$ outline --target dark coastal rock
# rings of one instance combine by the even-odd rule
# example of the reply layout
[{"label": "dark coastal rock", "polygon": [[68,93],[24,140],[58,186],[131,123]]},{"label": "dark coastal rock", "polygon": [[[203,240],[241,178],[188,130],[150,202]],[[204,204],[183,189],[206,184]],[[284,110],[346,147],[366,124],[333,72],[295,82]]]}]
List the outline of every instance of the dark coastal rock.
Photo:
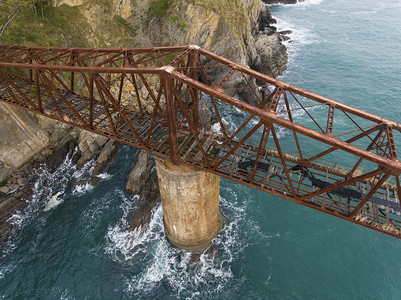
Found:
[{"label": "dark coastal rock", "polygon": [[151,173],[151,169],[153,168],[153,164],[149,155],[146,151],[140,151],[134,162],[127,180],[127,190],[131,193],[139,196],[134,209],[130,214],[129,219],[129,226],[128,231],[140,230],[140,234],[147,230],[150,221],[154,210],[161,202],[158,182],[157,173],[155,172]]},{"label": "dark coastal rock", "polygon": [[92,172],[92,176],[100,175],[100,174],[104,172],[107,167],[109,163],[114,157],[117,151],[117,148],[114,141],[113,140],[109,140],[104,146],[101,151],[97,159],[96,164]]},{"label": "dark coastal rock", "polygon": [[[93,186],[103,178],[96,176],[104,172],[108,164],[113,158],[117,150],[115,143],[107,138],[96,136],[81,131],[79,141],[78,138],[78,130],[60,123],[41,120],[41,126],[50,133],[49,145],[33,157],[33,161],[29,161],[21,168],[17,170],[15,168],[3,168],[4,179],[8,179],[6,185],[0,188],[0,238],[5,233],[9,231],[12,226],[9,220],[14,213],[21,210],[27,206],[32,193],[33,183],[36,179],[33,170],[39,168],[41,163],[45,163],[48,168],[53,171],[62,164],[66,157],[77,145],[78,140],[81,144],[81,148],[85,152],[77,151],[73,157],[73,163],[77,163],[80,159],[81,164],[88,161],[97,155],[97,163],[95,167],[91,178],[77,184],[84,185],[88,183]],[[8,169],[12,170],[7,173]]]},{"label": "dark coastal rock", "polygon": [[54,149],[53,154],[49,156],[46,160],[46,165],[53,171],[61,164],[62,164],[66,157],[69,152],[74,148],[75,144],[71,141],[67,139],[65,139],[60,142],[58,146]]},{"label": "dark coastal rock", "polygon": [[266,4],[296,4],[298,2],[302,2],[305,0],[264,0],[262,1]]},{"label": "dark coastal rock", "polygon": [[90,179],[85,179],[78,182],[75,185],[79,187],[84,187],[87,185],[95,186],[103,179],[99,175],[105,172],[109,164],[115,156],[117,152],[117,147],[115,141],[110,139],[103,146],[99,148],[100,152],[97,158],[96,163],[92,171]]},{"label": "dark coastal rock", "polygon": [[208,248],[201,252],[197,252],[195,251],[191,252],[191,255],[190,260],[191,264],[195,264],[195,265],[200,262],[201,255],[205,255],[209,257],[210,258],[220,259],[222,254],[222,251],[218,249],[214,243],[213,241]]},{"label": "dark coastal rock", "polygon": [[287,36],[282,36],[282,40],[285,41],[290,41],[291,43],[291,38]]},{"label": "dark coastal rock", "polygon": [[7,166],[7,167],[3,165],[0,165],[0,182],[7,179],[8,178],[13,174],[17,171],[16,170],[15,168],[11,166]]},{"label": "dark coastal rock", "polygon": [[[273,30],[275,29],[275,27],[270,25],[278,22],[273,18],[271,14],[270,9],[264,9],[266,10],[262,10],[259,16],[258,25],[259,23],[258,30],[259,32],[263,32],[266,28],[269,28]],[[252,34],[255,35],[258,33],[256,32]]]},{"label": "dark coastal rock", "polygon": [[137,194],[148,180],[150,177],[150,172],[153,166],[152,161],[151,163],[149,154],[145,151],[140,151],[135,160],[129,174],[127,181],[126,187],[127,191],[133,194]]},{"label": "dark coastal rock", "polygon": [[286,67],[288,57],[287,53],[286,48],[281,42],[282,40],[280,34],[275,34],[273,35],[259,35],[256,40],[256,50],[259,54],[258,58],[251,67],[257,71],[264,73],[268,73],[275,77],[279,76]]},{"label": "dark coastal rock", "polygon": [[154,208],[158,206],[161,202],[159,189],[157,175],[155,171],[149,178],[146,182],[142,188],[139,193],[139,198],[135,205],[135,208],[132,212],[129,219],[129,226],[128,231],[133,231],[137,229],[143,232],[147,229],[151,219]]},{"label": "dark coastal rock", "polygon": [[95,156],[99,155],[104,145],[110,140],[106,137],[97,135],[88,131],[83,131],[80,132],[78,139],[78,146],[81,156],[77,163],[77,167],[80,169],[90,160]]},{"label": "dark coastal rock", "polygon": [[28,179],[26,178],[19,178],[17,181],[18,185],[22,187],[28,185],[29,183]]},{"label": "dark coastal rock", "polygon": [[7,186],[4,186],[0,188],[0,193],[7,194],[10,190],[11,189]]},{"label": "dark coastal rock", "polygon": [[269,27],[265,27],[263,31],[264,34],[268,35],[272,35],[276,32],[276,28],[272,26],[267,26]]},{"label": "dark coastal rock", "polygon": [[284,35],[288,35],[293,33],[293,31],[291,30],[287,30],[283,31],[280,31],[279,34]]},{"label": "dark coastal rock", "polygon": [[[238,5],[243,5],[246,14],[244,17],[245,22],[239,26],[235,26],[219,15],[212,11],[206,9],[202,6],[190,5],[182,12],[183,20],[188,20],[188,35],[185,36],[187,44],[194,44],[207,49],[225,58],[251,68],[272,77],[276,77],[281,74],[286,68],[287,59],[285,46],[281,47],[282,39],[276,28],[271,25],[277,22],[272,16],[269,7],[265,7],[261,1],[251,0],[253,1],[243,1]],[[255,80],[251,78],[245,79],[239,72],[235,72],[224,85],[225,94],[253,105],[258,105],[261,97],[261,91],[258,90],[254,91],[244,89],[238,90],[238,88],[246,86],[248,80],[252,87],[256,84]],[[220,68],[210,68],[208,71],[208,76],[213,85],[218,86],[221,81],[227,75],[227,71]],[[206,58],[201,58],[204,65],[213,65],[214,62]],[[260,42],[261,36],[267,37],[269,42]],[[200,81],[209,81],[201,76]]]}]

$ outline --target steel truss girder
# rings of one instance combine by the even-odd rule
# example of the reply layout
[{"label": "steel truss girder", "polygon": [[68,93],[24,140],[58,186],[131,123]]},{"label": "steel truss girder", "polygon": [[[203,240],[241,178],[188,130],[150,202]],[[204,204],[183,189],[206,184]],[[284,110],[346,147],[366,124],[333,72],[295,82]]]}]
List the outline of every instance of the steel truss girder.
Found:
[{"label": "steel truss girder", "polygon": [[[401,132],[401,125],[325,97],[306,91],[242,66],[196,46],[110,49],[97,49],[7,46],[0,46],[0,100],[145,150],[160,159],[171,159],[176,163],[189,164],[221,176],[378,231],[401,238],[401,213],[399,176],[401,172],[401,162],[397,159],[395,131]],[[200,128],[198,112],[199,100],[207,95],[221,130],[221,135]],[[320,161],[338,150],[358,158],[346,173],[335,166],[329,167]],[[232,134],[223,117],[225,112],[222,107],[234,107],[247,116]],[[278,128],[289,130],[294,137],[295,156],[286,152],[278,135]],[[330,147],[312,156],[303,151],[302,142],[306,138]],[[335,119],[342,116],[355,129],[345,132],[338,132]],[[124,104],[123,91],[129,83],[133,88],[131,105]],[[257,104],[249,104],[234,97],[234,93],[252,96]],[[363,161],[368,163],[370,170],[359,170]],[[293,116],[297,110],[305,114],[301,120]],[[305,119],[310,120],[310,125],[301,122]],[[241,82],[241,86],[233,85],[232,82]],[[322,107],[327,107],[327,113],[323,112]]]}]

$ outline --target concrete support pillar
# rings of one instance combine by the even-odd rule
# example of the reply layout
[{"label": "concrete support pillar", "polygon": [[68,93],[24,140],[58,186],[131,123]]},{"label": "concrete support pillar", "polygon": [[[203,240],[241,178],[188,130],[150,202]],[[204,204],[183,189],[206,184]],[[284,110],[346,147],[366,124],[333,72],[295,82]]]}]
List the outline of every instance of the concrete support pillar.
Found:
[{"label": "concrete support pillar", "polygon": [[172,244],[180,248],[192,251],[202,251],[207,248],[216,235],[221,231],[223,224],[223,218],[219,206],[219,191],[220,177],[214,174],[203,171],[184,165],[175,165],[169,161],[165,162],[156,160],[156,165],[163,210],[163,215],[165,232],[167,237]]}]

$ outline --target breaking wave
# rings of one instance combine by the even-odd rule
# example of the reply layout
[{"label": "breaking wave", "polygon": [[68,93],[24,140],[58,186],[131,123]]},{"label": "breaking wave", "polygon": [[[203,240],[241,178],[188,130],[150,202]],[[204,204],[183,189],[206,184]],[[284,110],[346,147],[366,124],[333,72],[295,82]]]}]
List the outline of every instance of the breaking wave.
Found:
[{"label": "breaking wave", "polygon": [[300,1],[298,0],[297,4],[295,5],[302,6],[317,5],[321,4],[324,0],[308,0]]},{"label": "breaking wave", "polygon": [[250,242],[248,237],[255,236],[265,244],[271,237],[265,236],[259,232],[259,228],[246,214],[249,203],[238,203],[236,192],[226,187],[230,195],[230,201],[222,197],[220,199],[221,208],[226,222],[222,233],[217,236],[213,242],[215,249],[211,254],[204,253],[199,256],[194,256],[190,252],[173,247],[166,239],[164,234],[162,210],[161,205],[154,209],[149,226],[144,230],[138,230],[131,232],[126,231],[128,224],[128,213],[136,201],[124,200],[121,208],[124,212],[120,222],[114,226],[110,226],[106,237],[107,243],[105,251],[113,260],[121,264],[130,266],[131,272],[125,279],[124,287],[127,297],[142,297],[146,295],[154,295],[161,291],[175,295],[179,298],[193,299],[198,298],[207,298],[219,295],[230,286],[240,285],[244,278],[233,273],[232,266]]}]

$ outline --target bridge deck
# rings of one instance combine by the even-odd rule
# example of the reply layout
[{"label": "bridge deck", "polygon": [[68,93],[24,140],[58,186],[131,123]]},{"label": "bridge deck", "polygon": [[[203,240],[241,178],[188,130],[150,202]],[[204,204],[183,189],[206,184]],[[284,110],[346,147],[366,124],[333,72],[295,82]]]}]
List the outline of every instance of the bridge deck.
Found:
[{"label": "bridge deck", "polygon": [[[395,147],[395,131],[401,131],[401,125],[281,82],[227,60],[205,50],[193,46],[135,49],[28,48],[17,46],[0,46],[0,100],[47,117],[102,135],[147,151],[157,158],[163,160],[172,159],[216,174],[226,178],[401,239],[400,165]],[[208,99],[222,129],[218,133],[199,129],[198,104],[201,97]],[[236,130],[225,129],[222,114],[235,107],[245,119]],[[350,167],[329,161],[328,156],[335,151],[354,156]],[[323,144],[321,152],[312,156],[301,151],[304,140]],[[284,149],[275,128],[285,129],[292,134],[292,144],[287,141],[291,149]],[[126,85],[131,85],[136,94],[123,101],[122,92]],[[258,104],[251,105],[233,98],[235,93],[244,95]],[[346,130],[335,124],[340,115],[350,124]],[[292,114],[301,110],[308,122],[296,120]],[[319,118],[313,117],[313,109],[320,113]],[[366,163],[367,169],[360,168],[362,161]],[[153,111],[141,106],[148,103]]]}]

